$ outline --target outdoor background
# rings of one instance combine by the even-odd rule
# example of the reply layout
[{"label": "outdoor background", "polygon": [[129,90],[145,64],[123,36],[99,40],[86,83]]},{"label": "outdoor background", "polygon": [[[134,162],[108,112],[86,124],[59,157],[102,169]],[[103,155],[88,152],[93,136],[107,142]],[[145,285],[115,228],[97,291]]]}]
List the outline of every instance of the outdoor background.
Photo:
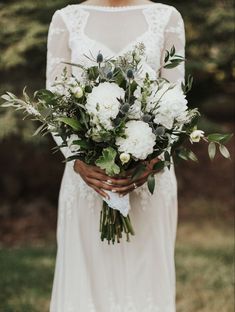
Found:
[{"label": "outdoor background", "polygon": [[[44,312],[48,311],[55,259],[56,247],[55,237],[57,210],[57,198],[64,165],[60,154],[53,155],[51,149],[54,144],[50,136],[42,139],[32,136],[35,125],[28,121],[22,121],[22,116],[0,108],[0,312]],[[176,166],[179,189],[179,226],[176,250],[177,280],[177,312],[232,312],[234,307],[233,286],[233,250],[234,242],[233,235],[234,175],[234,158],[230,161],[217,156],[213,163],[208,160],[206,145],[192,146],[200,160],[200,164],[182,162]],[[234,114],[233,79],[235,72],[233,68],[234,41],[233,0],[202,0],[194,1],[176,0],[162,2],[176,6],[180,11],[185,19],[187,38],[187,69],[195,78],[194,88],[189,96],[190,105],[200,107],[202,114],[201,127],[207,131],[234,132]],[[46,1],[28,0],[19,0],[0,1],[0,94],[7,90],[19,94],[26,84],[29,91],[45,87],[46,41],[48,26],[54,11],[65,6],[80,1],[50,0]],[[233,155],[234,140],[228,146]]]}]

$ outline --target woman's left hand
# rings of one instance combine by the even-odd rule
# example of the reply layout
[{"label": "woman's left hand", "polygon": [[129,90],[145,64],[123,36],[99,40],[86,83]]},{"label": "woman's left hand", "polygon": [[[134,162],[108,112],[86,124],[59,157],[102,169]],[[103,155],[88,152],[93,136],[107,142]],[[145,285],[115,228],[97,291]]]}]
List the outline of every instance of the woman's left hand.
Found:
[{"label": "woman's left hand", "polygon": [[[110,179],[112,183],[113,186],[117,186],[118,188],[118,194],[120,194],[120,196],[124,196],[146,183],[149,175],[154,174],[158,171],[156,171],[153,170],[153,166],[159,161],[159,158],[156,158],[148,162],[145,162],[146,166],[146,169],[141,176],[134,180],[132,180],[130,179],[128,184],[124,185],[123,184],[124,179],[115,179],[117,178]],[[126,179],[125,182],[127,181]]]}]

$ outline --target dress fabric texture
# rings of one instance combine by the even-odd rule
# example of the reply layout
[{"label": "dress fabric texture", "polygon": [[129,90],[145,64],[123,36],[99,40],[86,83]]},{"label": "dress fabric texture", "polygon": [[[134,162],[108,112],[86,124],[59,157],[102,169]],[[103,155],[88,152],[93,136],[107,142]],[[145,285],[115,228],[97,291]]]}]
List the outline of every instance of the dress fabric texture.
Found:
[{"label": "dress fabric texture", "polygon": [[[126,242],[124,237],[120,244],[109,245],[105,242],[101,242],[99,232],[99,222],[102,199],[95,191],[85,184],[79,175],[74,172],[72,163],[66,163],[60,191],[57,230],[57,251],[56,264],[50,308],[50,312],[175,312],[175,274],[174,251],[177,223],[177,187],[174,169],[167,169],[155,176],[156,184],[154,195],[149,194],[146,184],[132,192],[130,196],[131,206],[130,214],[136,235],[131,237],[131,243]],[[159,72],[161,76],[175,83],[181,83],[184,79],[184,64],[174,69],[161,69],[166,49],[170,49],[174,45],[178,54],[184,55],[185,38],[183,21],[181,15],[174,7],[158,3],[149,4],[125,7],[103,7],[80,4],[70,5],[55,12],[50,25],[48,39],[47,72],[47,88],[52,87],[55,77],[59,76],[65,66],[62,62],[82,63],[86,66],[95,65],[85,55],[96,57],[99,51],[106,57],[116,57],[124,54],[131,50],[137,43],[141,42],[145,44],[147,57],[147,66]],[[82,79],[78,67],[67,66],[67,71]],[[62,148],[64,156],[68,155],[68,149]],[[60,145],[60,140],[55,136],[56,143]]]}]

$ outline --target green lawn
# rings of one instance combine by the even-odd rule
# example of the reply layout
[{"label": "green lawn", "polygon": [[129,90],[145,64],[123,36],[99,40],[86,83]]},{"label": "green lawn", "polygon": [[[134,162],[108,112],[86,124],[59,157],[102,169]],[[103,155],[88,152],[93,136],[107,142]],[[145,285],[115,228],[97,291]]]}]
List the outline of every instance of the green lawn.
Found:
[{"label": "green lawn", "polygon": [[[190,223],[184,223],[179,226],[176,253],[177,275],[177,312],[233,312],[233,230],[231,226],[227,227],[216,224],[212,226],[209,222],[199,226],[197,221],[197,225]],[[0,249],[0,263],[1,267],[0,276],[0,312],[47,312],[49,303],[53,274],[55,254],[55,246],[40,247],[25,247],[10,249],[4,248]]]}]

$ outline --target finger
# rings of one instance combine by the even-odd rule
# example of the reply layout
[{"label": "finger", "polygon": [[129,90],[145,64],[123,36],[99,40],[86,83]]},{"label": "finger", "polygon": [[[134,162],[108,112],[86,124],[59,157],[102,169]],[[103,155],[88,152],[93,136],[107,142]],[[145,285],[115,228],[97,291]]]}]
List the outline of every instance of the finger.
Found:
[{"label": "finger", "polygon": [[137,187],[135,187],[131,190],[130,190],[123,192],[120,193],[121,197],[125,196],[126,195],[140,187],[146,183],[147,179],[145,178],[141,180],[137,183],[135,183]]},{"label": "finger", "polygon": [[86,180],[87,178],[88,183],[97,188],[106,190],[108,191],[117,192],[117,190],[114,190],[113,186],[112,186],[101,181],[96,179],[87,177]]},{"label": "finger", "polygon": [[115,186],[127,186],[132,184],[133,182],[131,178],[115,178],[109,177],[109,180],[108,178],[107,182]]},{"label": "finger", "polygon": [[93,186],[92,188],[100,195],[104,198],[109,199],[110,199],[109,195],[103,191],[103,190]]},{"label": "finger", "polygon": [[110,196],[103,190],[97,187],[89,182],[88,183],[88,179],[87,182],[86,182],[88,186],[89,186],[93,189],[100,195],[105,198],[110,199]]},{"label": "finger", "polygon": [[90,171],[87,173],[87,177],[103,181],[109,181],[110,179],[110,177],[97,171]]}]

